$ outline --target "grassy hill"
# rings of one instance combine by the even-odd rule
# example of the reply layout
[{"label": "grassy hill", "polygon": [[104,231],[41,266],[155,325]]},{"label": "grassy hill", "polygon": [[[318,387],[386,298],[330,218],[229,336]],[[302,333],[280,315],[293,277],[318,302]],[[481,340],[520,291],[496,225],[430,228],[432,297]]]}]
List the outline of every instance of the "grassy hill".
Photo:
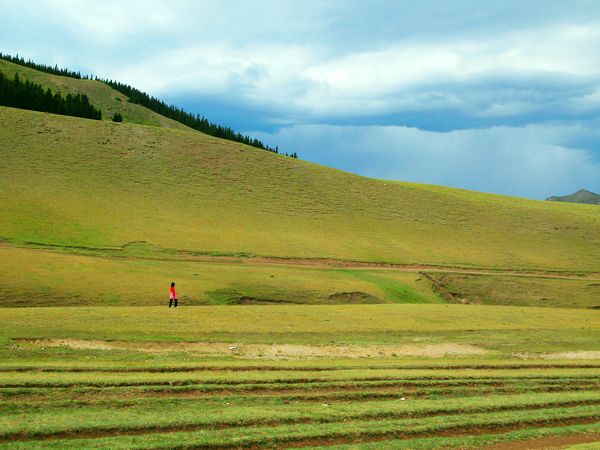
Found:
[{"label": "grassy hill", "polygon": [[0,222],[0,237],[17,243],[32,242],[62,246],[128,248],[135,253],[182,250],[232,254],[249,254],[304,258],[334,258],[366,261],[581,270],[594,270],[600,268],[600,213],[592,206],[547,203],[418,184],[383,182],[272,154],[196,132],[93,121],[6,108],[0,111],[1,198],[4,213]]},{"label": "grassy hill", "polygon": [[[0,201],[4,210],[0,220],[3,304],[146,304],[162,301],[163,285],[172,278],[182,282],[188,304],[266,303],[409,302],[438,302],[442,299],[421,280],[419,274],[315,268],[271,268],[269,264],[252,266],[201,265],[193,260],[204,255],[229,255],[240,258],[252,255],[274,256],[283,261],[296,258],[331,259],[388,263],[443,265],[497,269],[536,269],[580,272],[600,270],[600,213],[592,206],[540,202],[433,186],[370,179],[203,135],[199,132],[88,120],[0,107]],[[190,260],[166,265],[164,259]]]},{"label": "grassy hill", "polygon": [[81,93],[88,95],[91,104],[100,109],[104,120],[110,121],[115,112],[121,113],[125,121],[137,124],[189,130],[190,129],[181,124],[158,114],[137,104],[129,103],[127,97],[102,82],[91,80],[77,79],[45,73],[4,60],[0,58],[0,72],[11,78],[17,73],[23,79],[42,85],[45,89],[50,88],[53,92],[60,91],[63,95]]},{"label": "grassy hill", "polygon": [[[102,83],[50,75],[0,60],[0,69],[9,76],[17,70],[22,77],[64,92],[83,92],[109,118],[118,109],[125,117],[126,123],[102,122],[1,107],[0,112],[0,200],[3,212],[0,218],[1,295],[3,305],[44,304],[146,304],[160,301],[165,280],[184,280],[188,304],[269,303],[316,303],[441,302],[445,297],[415,273],[400,273],[379,268],[357,270],[334,267],[299,267],[327,260],[477,268],[481,270],[532,270],[582,272],[600,271],[600,215],[594,206],[535,201],[434,186],[370,179],[204,135],[137,105]],[[289,262],[288,268],[272,267],[271,261],[246,266],[247,257],[259,255]],[[198,257],[224,256],[235,258],[227,262],[199,265]],[[480,287],[460,287],[462,291],[475,293],[480,303]],[[574,302],[583,307],[594,299]],[[515,291],[528,291],[522,282]],[[168,266],[164,260],[179,260]]]}]

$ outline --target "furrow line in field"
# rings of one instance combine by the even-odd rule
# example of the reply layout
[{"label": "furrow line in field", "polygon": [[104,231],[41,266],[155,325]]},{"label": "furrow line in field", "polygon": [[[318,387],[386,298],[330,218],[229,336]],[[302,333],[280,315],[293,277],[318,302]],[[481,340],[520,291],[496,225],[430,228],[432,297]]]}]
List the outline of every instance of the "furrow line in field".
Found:
[{"label": "furrow line in field", "polygon": [[[600,405],[600,400],[574,400],[562,402],[549,402],[541,404],[523,405],[503,405],[487,407],[459,408],[447,408],[410,412],[401,412],[391,411],[371,413],[362,413],[334,416],[313,417],[309,416],[301,416],[278,419],[238,419],[230,421],[198,422],[193,422],[181,424],[150,424],[146,426],[90,427],[70,430],[29,432],[9,432],[0,434],[0,442],[67,439],[96,438],[129,435],[140,435],[158,433],[190,432],[202,430],[219,430],[250,427],[275,427],[298,424],[304,425],[334,423],[345,424],[350,422],[431,418],[451,414],[485,414],[516,411],[536,411],[554,408],[566,409],[579,407]],[[600,410],[590,415],[596,418],[600,416]]]},{"label": "furrow line in field", "polygon": [[450,378],[446,377],[425,377],[409,379],[405,378],[385,377],[341,378],[330,379],[326,378],[297,378],[253,380],[229,380],[225,379],[199,380],[113,381],[76,381],[54,382],[38,382],[0,383],[0,389],[37,388],[70,388],[85,387],[96,388],[174,386],[210,386],[277,385],[287,386],[312,384],[331,385],[335,383],[343,383],[357,385],[372,385],[376,383],[388,384],[393,383],[398,385],[403,384],[414,386],[456,386],[470,384],[500,385],[507,382],[535,382],[554,381],[558,383],[596,380],[599,378],[581,375],[564,377],[556,376],[536,376],[517,378],[507,378],[497,377],[493,378],[473,377]]},{"label": "furrow line in field", "polygon": [[[300,439],[293,441],[284,441],[277,443],[279,448],[297,448],[317,446],[327,446],[362,443],[384,442],[392,439],[399,440],[407,440],[437,436],[452,437],[464,437],[488,434],[500,434],[527,428],[542,428],[554,425],[568,426],[573,425],[582,425],[595,423],[599,420],[595,417],[583,418],[568,418],[518,421],[510,424],[471,425],[448,427],[438,431],[430,431],[418,432],[403,431],[371,432],[366,432],[353,434],[324,436],[317,438]],[[191,446],[173,446],[172,449],[186,449],[205,450],[218,448],[222,450],[240,448],[239,446],[211,446],[195,445]],[[264,448],[262,444],[244,446],[249,450]]]},{"label": "furrow line in field", "polygon": [[600,369],[600,364],[579,363],[560,364],[552,363],[550,364],[517,364],[495,365],[476,364],[458,365],[419,365],[363,366],[317,367],[259,366],[214,366],[192,367],[172,367],[116,368],[83,367],[63,368],[30,366],[14,367],[0,367],[0,373],[20,372],[65,373],[165,373],[200,372],[276,372],[280,371],[293,372],[322,372],[348,370],[459,370],[515,370],[538,369]]},{"label": "furrow line in field", "polygon": [[[298,388],[236,390],[232,389],[212,390],[193,389],[179,390],[164,390],[133,392],[112,392],[108,394],[102,390],[90,393],[72,393],[63,400],[48,401],[48,395],[15,394],[5,397],[5,401],[0,402],[0,411],[11,406],[11,398],[23,405],[29,402],[34,405],[38,402],[46,407],[53,407],[53,402],[59,407],[73,403],[80,405],[97,405],[107,402],[115,402],[111,398],[125,404],[134,404],[149,399],[214,399],[218,398],[251,400],[265,398],[278,399],[282,401],[305,402],[330,400],[335,401],[351,400],[356,401],[365,401],[408,397],[412,399],[426,399],[432,396],[442,396],[448,398],[479,395],[483,394],[508,395],[537,392],[542,393],[576,392],[599,389],[600,383],[593,384],[559,385],[532,385],[500,386],[490,385],[482,388],[474,387],[455,388],[449,387],[415,388],[398,385],[369,386],[368,390],[360,386],[335,386],[331,388],[302,389]],[[97,401],[93,398],[98,397],[102,399]]]}]

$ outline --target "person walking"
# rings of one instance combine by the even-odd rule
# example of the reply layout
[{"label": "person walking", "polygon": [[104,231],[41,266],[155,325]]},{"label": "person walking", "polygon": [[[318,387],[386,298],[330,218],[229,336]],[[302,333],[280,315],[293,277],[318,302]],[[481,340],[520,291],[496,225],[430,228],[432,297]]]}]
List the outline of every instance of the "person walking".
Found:
[{"label": "person walking", "polygon": [[172,282],[170,288],[170,292],[169,299],[170,297],[169,304],[169,308],[171,308],[174,301],[174,307],[177,307],[177,294],[175,288],[175,284],[176,283]]}]

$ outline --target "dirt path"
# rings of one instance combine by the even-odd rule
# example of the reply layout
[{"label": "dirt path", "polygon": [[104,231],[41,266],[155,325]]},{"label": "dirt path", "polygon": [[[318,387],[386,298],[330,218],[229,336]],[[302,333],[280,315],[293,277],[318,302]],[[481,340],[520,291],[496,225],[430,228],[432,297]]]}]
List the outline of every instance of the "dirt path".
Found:
[{"label": "dirt path", "polygon": [[[120,260],[180,261],[185,262],[259,265],[266,266],[286,266],[312,268],[322,268],[358,270],[362,269],[385,270],[393,270],[414,273],[424,272],[435,273],[451,273],[542,278],[600,281],[600,273],[592,272],[581,274],[565,271],[532,268],[519,270],[505,269],[495,269],[487,267],[467,267],[447,265],[421,264],[404,264],[347,260],[328,258],[307,258],[252,256],[219,256],[203,254],[198,254],[188,251],[178,251],[176,256],[154,257],[147,257],[112,254],[102,254],[103,249],[80,247],[72,247],[73,253],[80,256],[97,257]],[[53,248],[44,244],[38,244],[34,247],[24,247],[0,240],[0,248],[18,248],[25,251],[34,252],[48,252],[66,254],[60,247]],[[104,251],[120,251],[116,248],[111,248]],[[93,255],[89,252],[99,252]]]},{"label": "dirt path", "polygon": [[554,436],[545,438],[501,443],[487,447],[485,448],[488,450],[518,450],[541,449],[545,449],[546,450],[567,448],[571,446],[579,444],[600,442],[600,433],[593,433],[589,434],[582,434],[562,436]]}]

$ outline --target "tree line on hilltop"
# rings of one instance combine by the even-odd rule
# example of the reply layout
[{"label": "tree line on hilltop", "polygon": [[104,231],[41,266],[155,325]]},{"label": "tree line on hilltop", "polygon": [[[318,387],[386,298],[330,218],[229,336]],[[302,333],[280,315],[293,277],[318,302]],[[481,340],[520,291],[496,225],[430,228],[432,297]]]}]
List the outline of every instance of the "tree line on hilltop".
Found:
[{"label": "tree line on hilltop", "polygon": [[[277,147],[273,148],[266,145],[259,140],[235,132],[232,128],[214,124],[210,122],[204,117],[188,113],[183,110],[172,105],[168,105],[162,101],[143,92],[129,85],[111,80],[105,80],[96,78],[128,97],[131,103],[139,104],[155,112],[206,134],[223,139],[238,142],[275,153],[280,153]],[[297,157],[296,153],[287,156]]]},{"label": "tree line on hilltop", "polygon": [[86,75],[82,75],[78,72],[71,71],[67,69],[59,68],[56,64],[54,67],[45,65],[37,64],[30,60],[26,60],[18,55],[14,56],[2,54],[0,51],[0,59],[2,59],[19,65],[31,68],[36,70],[55,75],[64,76],[72,78],[81,79],[90,79],[90,76]]},{"label": "tree line on hilltop", "polygon": [[29,81],[22,81],[16,73],[12,79],[6,76],[0,70],[0,106],[5,106],[45,112],[91,119],[101,120],[102,116],[101,111],[90,104],[87,96],[83,94],[67,94],[64,98],[59,92],[53,93],[49,88],[45,90],[41,85],[33,83]]},{"label": "tree line on hilltop", "polygon": [[[5,55],[0,52],[0,58],[13,63],[47,73],[79,79],[93,79],[106,84],[128,97],[131,103],[139,104],[157,113],[211,136],[241,143],[275,153],[280,154],[279,147],[270,147],[257,139],[235,132],[232,128],[211,123],[205,117],[188,113],[173,105],[168,105],[162,101],[126,84],[111,80],[94,77],[65,69],[35,63],[18,56]],[[280,153],[286,156],[298,158],[297,152],[290,153]],[[123,118],[119,115],[120,122]]]}]

